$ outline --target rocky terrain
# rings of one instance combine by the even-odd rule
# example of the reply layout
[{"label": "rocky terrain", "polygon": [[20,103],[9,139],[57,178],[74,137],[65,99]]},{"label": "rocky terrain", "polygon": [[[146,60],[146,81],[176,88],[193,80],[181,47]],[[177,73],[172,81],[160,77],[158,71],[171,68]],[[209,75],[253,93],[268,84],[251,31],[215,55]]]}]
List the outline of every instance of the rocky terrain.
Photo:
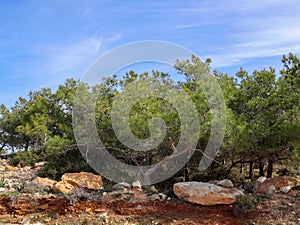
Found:
[{"label": "rocky terrain", "polygon": [[0,224],[137,224],[300,224],[300,192],[297,188],[297,180],[288,176],[269,179],[261,177],[256,182],[248,183],[242,188],[235,188],[231,180],[213,181],[208,183],[198,182],[184,182],[173,184],[174,195],[168,196],[163,193],[159,193],[155,186],[142,187],[138,181],[132,184],[122,183],[116,184],[111,187],[104,187],[101,176],[88,173],[73,173],[65,174],[59,182],[44,178],[37,177],[37,172],[43,167],[44,163],[39,163],[32,167],[11,167],[6,160],[0,160]]}]

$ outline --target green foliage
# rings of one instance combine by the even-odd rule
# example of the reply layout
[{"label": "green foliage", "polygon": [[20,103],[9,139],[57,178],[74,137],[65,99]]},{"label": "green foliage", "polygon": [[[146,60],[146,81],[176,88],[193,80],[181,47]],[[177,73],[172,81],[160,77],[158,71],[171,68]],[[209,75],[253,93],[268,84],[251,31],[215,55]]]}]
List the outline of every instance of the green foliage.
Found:
[{"label": "green foliage", "polygon": [[40,155],[39,155],[37,151],[36,153],[33,149],[32,151],[21,151],[16,153],[11,160],[11,162],[14,166],[18,166],[16,165],[21,164],[23,166],[33,166],[34,164],[42,159]]},{"label": "green foliage", "polygon": [[19,192],[23,191],[24,187],[25,187],[25,183],[23,182],[18,182],[20,183],[16,183],[13,185],[13,189],[14,188]]},{"label": "green foliage", "polygon": [[240,195],[236,197],[236,201],[233,206],[234,214],[237,216],[247,215],[248,214],[256,208],[258,204],[258,200],[256,197],[249,195]]},{"label": "green foliage", "polygon": [[0,177],[0,188],[4,187],[7,183],[7,181],[4,177]]},{"label": "green foliage", "polygon": [[[263,174],[267,168],[268,176],[272,175],[273,165],[284,160],[289,167],[288,171],[296,171],[300,161],[300,67],[299,59],[293,53],[282,58],[283,67],[279,74],[272,68],[254,71],[250,73],[240,68],[235,77],[213,70],[213,75],[218,81],[223,91],[226,107],[227,124],[223,144],[216,158],[207,171],[199,173],[197,169],[210,136],[212,124],[219,118],[212,118],[213,113],[204,94],[205,90],[214,90],[214,86],[209,83],[203,82],[202,86],[196,81],[200,79],[207,80],[210,72],[210,59],[203,64],[198,57],[192,56],[190,60],[176,62],[174,66],[181,78],[179,82],[175,82],[169,74],[155,71],[140,74],[130,71],[120,78],[116,76],[105,78],[101,84],[93,87],[82,86],[75,79],[69,79],[54,92],[49,88],[43,88],[38,91],[30,92],[27,99],[20,97],[10,109],[1,104],[0,119],[0,151],[16,153],[12,159],[12,164],[32,165],[39,161],[48,161],[40,175],[59,180],[65,172],[92,171],[79,151],[73,134],[72,119],[75,92],[78,88],[83,90],[81,98],[82,103],[91,101],[89,93],[97,94],[95,117],[98,134],[103,143],[114,157],[125,163],[133,165],[152,165],[159,162],[165,157],[171,155],[179,141],[182,130],[180,118],[176,108],[166,99],[162,97],[150,97],[144,98],[134,104],[129,114],[129,123],[132,134],[138,139],[145,140],[152,136],[149,124],[153,118],[161,118],[165,123],[167,128],[165,136],[157,147],[149,151],[142,152],[129,149],[120,142],[115,134],[111,120],[113,103],[133,81],[151,80],[153,89],[162,92],[161,84],[168,90],[188,93],[193,102],[198,113],[200,132],[192,134],[199,139],[195,152],[186,166],[175,175],[173,181],[178,177],[191,178],[199,180],[219,179],[229,177],[238,183],[244,181],[246,173],[251,179],[253,168],[259,167]],[[187,115],[192,114],[184,101],[181,103]],[[142,87],[137,87],[134,94],[144,93]],[[158,127],[153,127],[157,136],[162,130]],[[119,107],[124,108],[128,102],[121,101]],[[243,172],[244,167],[248,169],[247,173]],[[88,112],[81,116],[90,116]]]}]

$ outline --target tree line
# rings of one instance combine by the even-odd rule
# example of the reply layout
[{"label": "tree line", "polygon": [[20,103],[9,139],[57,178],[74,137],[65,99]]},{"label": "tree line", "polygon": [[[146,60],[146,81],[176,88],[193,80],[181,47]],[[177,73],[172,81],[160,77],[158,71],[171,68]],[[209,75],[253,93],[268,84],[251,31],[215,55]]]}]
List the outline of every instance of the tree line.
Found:
[{"label": "tree line", "polygon": [[[227,177],[246,177],[252,179],[256,176],[264,176],[271,177],[274,170],[274,166],[279,165],[288,171],[296,170],[300,160],[300,67],[299,59],[295,54],[291,54],[282,57],[282,69],[278,72],[273,68],[257,70],[250,73],[241,68],[234,77],[216,70],[211,72],[221,87],[224,96],[227,121],[224,140],[217,156],[207,170],[199,172],[198,167],[210,135],[212,114],[204,92],[195,76],[205,76],[210,70],[210,59],[203,63],[197,56],[192,56],[190,60],[176,62],[174,66],[180,77],[179,81],[175,81],[170,74],[157,71],[146,72],[139,74],[129,70],[123,77],[114,76],[105,78],[102,83],[91,88],[85,87],[87,92],[97,93],[98,96],[95,109],[95,119],[97,126],[97,132],[103,143],[114,157],[125,163],[133,165],[154,165],[175,151],[182,131],[180,117],[176,109],[169,101],[160,97],[147,97],[134,104],[129,114],[129,124],[132,132],[138,139],[146,139],[152,135],[148,123],[154,118],[161,118],[166,126],[165,135],[159,146],[149,151],[133,151],[120,142],[114,132],[111,120],[111,115],[114,101],[132,82],[150,78],[156,89],[162,85],[174,90],[187,93],[193,101],[198,114],[200,130],[196,135],[198,139],[193,155],[187,164],[173,178],[182,177],[186,180],[217,179]],[[1,105],[0,126],[0,149],[2,153],[13,153],[11,158],[12,164],[33,164],[39,161],[48,161],[41,175],[57,179],[66,172],[93,171],[86,162],[78,149],[73,132],[72,117],[76,89],[81,88],[80,82],[73,79],[67,79],[56,91],[46,88],[36,91],[30,91],[27,98],[20,97],[11,108]],[[82,101],[88,101],[88,97],[82,96]],[[158,128],[154,132],[161,132]]]}]

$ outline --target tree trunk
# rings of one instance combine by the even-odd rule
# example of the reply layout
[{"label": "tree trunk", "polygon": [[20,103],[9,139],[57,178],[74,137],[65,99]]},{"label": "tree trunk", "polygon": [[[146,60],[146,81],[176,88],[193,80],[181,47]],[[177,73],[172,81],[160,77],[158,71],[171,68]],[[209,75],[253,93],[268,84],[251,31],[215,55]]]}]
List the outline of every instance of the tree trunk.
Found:
[{"label": "tree trunk", "polygon": [[249,179],[251,179],[252,181],[253,177],[253,161],[250,161],[249,168]]},{"label": "tree trunk", "polygon": [[268,160],[267,174],[267,178],[271,178],[272,177],[273,167],[273,160],[271,159]]},{"label": "tree trunk", "polygon": [[25,151],[28,152],[29,148],[29,141],[26,141],[25,146]]},{"label": "tree trunk", "polygon": [[243,174],[243,170],[244,164],[242,162],[240,165],[240,174]]},{"label": "tree trunk", "polygon": [[189,174],[190,171],[188,167],[188,163],[187,163],[184,168],[184,170],[185,182],[187,182],[191,179],[189,179],[190,173]]},{"label": "tree trunk", "polygon": [[259,163],[259,176],[264,176],[264,164],[263,160],[260,160]]}]

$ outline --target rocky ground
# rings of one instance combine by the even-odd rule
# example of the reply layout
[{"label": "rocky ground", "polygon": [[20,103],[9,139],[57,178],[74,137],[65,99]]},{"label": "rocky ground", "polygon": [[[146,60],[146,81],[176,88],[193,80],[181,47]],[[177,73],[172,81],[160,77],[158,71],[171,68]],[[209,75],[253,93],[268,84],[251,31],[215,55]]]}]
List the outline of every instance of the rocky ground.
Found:
[{"label": "rocky ground", "polygon": [[[238,216],[234,214],[234,204],[206,206],[197,204],[193,204],[179,199],[175,196],[167,196],[162,193],[157,193],[154,187],[146,189],[139,188],[137,183],[135,186],[123,184],[118,185],[112,190],[103,189],[96,191],[92,191],[86,187],[78,188],[77,187],[67,193],[55,192],[46,185],[42,187],[36,187],[36,182],[32,185],[35,179],[37,171],[40,170],[42,165],[37,165],[33,168],[27,167],[22,168],[9,166],[5,160],[0,161],[0,224],[94,224],[238,224],[300,224],[300,190],[291,190],[286,193],[276,191],[268,194],[264,193],[253,196],[260,201],[253,211]],[[67,175],[62,182],[67,180]]]}]

